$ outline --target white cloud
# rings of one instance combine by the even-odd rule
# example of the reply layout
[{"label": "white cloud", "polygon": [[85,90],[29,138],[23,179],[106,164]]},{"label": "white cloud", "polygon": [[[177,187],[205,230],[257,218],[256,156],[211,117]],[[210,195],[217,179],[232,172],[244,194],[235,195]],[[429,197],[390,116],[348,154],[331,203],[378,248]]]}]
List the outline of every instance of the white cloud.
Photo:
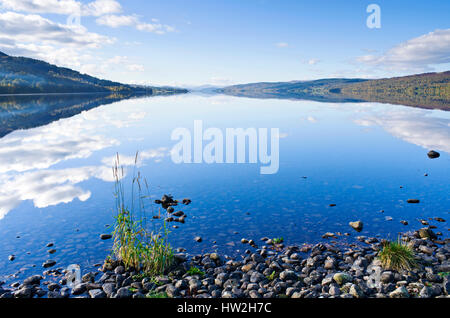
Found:
[{"label": "white cloud", "polygon": [[55,23],[38,15],[26,15],[13,12],[8,12],[4,13],[0,13],[0,38],[9,39],[15,42],[28,43],[34,43],[55,44],[67,46],[90,48],[98,48],[105,44],[110,44],[114,43],[114,39],[94,33],[88,32],[87,29],[81,26],[65,25]]},{"label": "white cloud", "polygon": [[93,51],[117,42],[115,38],[91,32],[81,24],[68,22],[64,24],[55,22],[37,14],[53,14],[72,15],[78,13],[83,16],[97,16],[97,23],[103,25],[115,28],[122,26],[131,26],[139,30],[161,34],[176,31],[173,27],[159,23],[158,19],[151,19],[152,23],[143,23],[137,15],[117,15],[123,11],[120,2],[113,0],[98,0],[85,3],[74,0],[0,0],[0,8],[14,11],[0,12],[0,50],[10,55],[17,56],[24,56],[43,60],[49,63],[77,70],[84,73],[105,78],[111,77],[111,70],[121,67],[124,72],[145,72],[144,66],[132,61],[105,61]]},{"label": "white cloud", "polygon": [[116,39],[90,32],[85,28],[81,26],[59,24],[51,21],[38,15],[32,14],[29,15],[11,12],[0,13],[0,49],[6,53],[12,55],[26,56],[46,61],[50,63],[71,68],[80,70],[82,66],[92,61],[93,57],[89,50],[100,48],[105,45],[109,45],[114,43]]},{"label": "white cloud", "polygon": [[433,65],[450,63],[450,28],[443,30],[437,30],[413,39],[409,40],[398,45],[381,55],[368,55],[362,56],[357,59],[358,62],[374,66],[380,66],[390,70],[409,71],[413,70],[418,71],[424,71],[431,70]]},{"label": "white cloud", "polygon": [[275,45],[280,48],[284,48],[289,46],[289,44],[285,42],[278,42],[280,43],[276,43]]},{"label": "white cloud", "polygon": [[319,63],[321,61],[318,59],[311,59],[307,61],[307,64],[311,65],[315,65]]},{"label": "white cloud", "polygon": [[137,24],[139,20],[136,16],[122,15],[106,15],[101,17],[96,20],[97,24],[115,28],[126,26],[132,26]]},{"label": "white cloud", "polygon": [[105,76],[108,72],[115,71],[143,72],[145,71],[144,65],[134,63],[130,61],[129,57],[125,56],[115,56],[105,60],[99,60],[98,63],[91,63],[85,64],[81,66],[81,72],[89,74],[96,76],[101,77]]},{"label": "white cloud", "polygon": [[36,13],[47,14],[47,13],[68,15],[77,14],[88,16],[99,16],[107,14],[120,13],[122,10],[120,3],[114,0],[97,0],[84,4],[79,1],[71,0],[0,0],[0,3],[3,8],[19,12]]},{"label": "white cloud", "polygon": [[175,28],[171,26],[162,24],[156,19],[152,19],[152,23],[146,23],[141,21],[137,15],[106,15],[98,18],[96,21],[97,24],[115,28],[126,26],[131,26],[136,28],[137,30],[159,34],[164,34],[170,32],[176,32]]},{"label": "white cloud", "polygon": [[0,5],[4,8],[16,11],[34,13],[46,13],[65,14],[70,15],[77,12],[80,12],[81,8],[81,3],[77,1],[73,0],[0,0]]},{"label": "white cloud", "polygon": [[114,0],[97,0],[87,4],[82,7],[82,14],[85,15],[100,16],[108,14],[119,13],[122,11],[122,7],[121,7],[120,3]]},{"label": "white cloud", "polygon": [[132,72],[144,72],[145,70],[144,66],[140,64],[129,64],[131,65],[127,65],[127,70],[128,70]]},{"label": "white cloud", "polygon": [[158,34],[164,34],[170,32],[175,32],[176,30],[174,27],[167,25],[151,23],[140,23],[136,25],[136,29],[140,31],[150,32]]}]

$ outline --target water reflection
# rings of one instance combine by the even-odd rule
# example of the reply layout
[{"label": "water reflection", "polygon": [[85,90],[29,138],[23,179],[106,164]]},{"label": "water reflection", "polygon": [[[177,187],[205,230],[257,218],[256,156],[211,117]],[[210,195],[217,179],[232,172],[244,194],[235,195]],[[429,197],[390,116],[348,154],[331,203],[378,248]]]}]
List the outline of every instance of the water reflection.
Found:
[{"label": "water reflection", "polygon": [[[45,126],[32,129],[16,131],[0,139],[0,214],[0,220],[23,201],[31,200],[36,208],[42,208],[71,202],[75,199],[86,202],[91,196],[89,189],[83,189],[79,184],[92,178],[108,182],[113,182],[111,168],[117,156],[113,155],[101,158],[96,164],[63,169],[49,169],[54,166],[67,161],[74,160],[89,159],[93,154],[108,148],[117,149],[126,141],[120,135],[116,138],[112,137],[111,130],[138,127],[140,123],[145,123],[148,112],[141,107],[132,108],[133,104],[143,106],[138,102],[128,101],[130,107],[114,107],[110,109],[97,109],[69,118],[53,122]],[[356,124],[364,127],[379,126],[392,135],[405,141],[427,149],[433,149],[450,152],[450,121],[445,112],[434,113],[430,111],[382,105],[365,105],[361,107],[345,105],[338,106],[324,104],[331,111],[351,112]],[[65,96],[61,97],[39,97],[35,99],[20,96],[19,101],[26,100],[25,107],[19,110],[26,119],[29,113],[35,113],[35,105],[44,109],[53,108],[57,105],[80,108],[79,104],[71,106],[75,101],[80,102],[81,97]],[[150,159],[157,163],[169,155],[169,147],[158,148],[141,151],[137,165],[140,166]],[[135,165],[135,155],[131,152],[120,154],[120,164],[126,166]],[[208,103],[222,105],[237,100],[231,97],[217,96],[208,98]],[[315,125],[319,120],[312,113],[323,110],[323,106],[310,109],[302,119]],[[91,107],[100,103],[99,98],[85,103]],[[108,96],[110,103],[118,97]],[[10,96],[8,105],[15,105]],[[289,137],[288,133],[280,137]]]},{"label": "water reflection", "polygon": [[[106,156],[97,165],[63,169],[48,169],[65,161],[87,159],[94,153],[107,148],[120,146],[121,142],[115,138],[109,137],[108,131],[113,127],[119,129],[128,127],[144,119],[148,114],[144,111],[135,112],[127,110],[117,110],[110,112],[97,109],[64,120],[57,120],[45,126],[26,130],[17,130],[0,139],[0,208],[0,219],[4,218],[7,213],[16,207],[23,201],[31,200],[36,208],[43,208],[71,202],[76,198],[84,202],[90,198],[91,192],[76,185],[93,178],[108,182],[113,182],[111,170],[114,159]],[[27,124],[29,116],[33,117],[37,107],[47,110],[55,107],[59,109],[76,108],[76,112],[120,99],[117,95],[111,95],[93,98],[93,95],[83,96],[70,96],[22,96],[15,99],[11,97],[7,98],[8,102],[0,103],[1,107],[17,112],[20,108],[21,117],[27,119],[21,123],[19,119],[9,127],[16,125],[22,127]],[[143,151],[140,156],[140,160],[159,159],[167,154],[167,148]],[[121,164],[127,166],[134,164],[134,157],[122,155]],[[3,113],[3,120],[13,120]],[[40,125],[39,119],[35,124]]]},{"label": "water reflection", "polygon": [[443,151],[450,153],[450,120],[449,113],[441,111],[428,111],[416,110],[411,108],[401,107],[387,108],[383,107],[374,112],[374,109],[366,110],[361,117],[355,120],[355,123],[364,127],[377,126],[381,127],[393,136],[401,139],[407,142],[429,150],[433,149]]},{"label": "water reflection", "polygon": [[[348,221],[365,220],[365,236],[380,232],[385,237],[395,237],[397,232],[406,229],[398,220],[405,219],[413,226],[417,218],[444,216],[450,203],[444,199],[449,189],[448,156],[444,153],[440,160],[428,160],[419,146],[449,152],[449,113],[378,104],[332,104],[282,100],[261,100],[222,96],[203,97],[192,95],[176,96],[126,100],[93,109],[31,129],[14,131],[0,139],[0,274],[9,274],[25,265],[42,263],[48,255],[45,246],[50,239],[58,244],[57,260],[60,265],[95,263],[110,253],[109,242],[99,242],[98,237],[113,220],[111,212],[114,204],[112,166],[118,152],[128,175],[125,185],[129,184],[136,151],[140,151],[138,166],[142,174],[150,183],[150,195],[161,196],[166,193],[191,198],[194,203],[187,208],[188,220],[182,229],[173,229],[171,245],[186,248],[194,253],[216,249],[229,253],[244,247],[240,243],[242,236],[258,240],[261,236],[284,237],[287,242],[300,243],[320,240],[325,232],[346,232]],[[278,127],[282,131],[280,143],[280,172],[271,176],[260,176],[258,167],[250,165],[176,165],[170,160],[171,132],[178,127],[192,128],[196,119],[204,119],[205,126],[221,128]],[[423,198],[421,205],[406,205],[405,198]],[[387,224],[379,210],[384,210],[396,220]],[[201,235],[205,242],[199,245],[192,239]],[[7,261],[10,254],[18,255],[16,262]],[[430,174],[424,179],[423,171]],[[338,205],[330,209],[331,202]]]},{"label": "water reflection", "polygon": [[126,99],[144,97],[144,95],[125,93],[99,93],[95,94],[73,94],[51,95],[28,95],[6,96],[0,96],[0,138],[18,129],[27,129],[42,126],[63,118],[68,118],[80,113],[97,107],[102,105],[106,105]]}]

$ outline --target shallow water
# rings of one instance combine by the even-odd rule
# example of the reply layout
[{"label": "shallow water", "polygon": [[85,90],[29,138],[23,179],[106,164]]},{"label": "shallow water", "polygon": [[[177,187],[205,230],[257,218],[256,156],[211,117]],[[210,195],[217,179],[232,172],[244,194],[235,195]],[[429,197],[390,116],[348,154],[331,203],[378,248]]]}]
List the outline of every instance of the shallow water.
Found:
[{"label": "shallow water", "polygon": [[[108,256],[112,242],[99,240],[99,234],[112,232],[106,226],[113,223],[114,187],[111,167],[116,153],[120,154],[122,164],[128,165],[125,185],[131,185],[132,165],[136,151],[141,151],[139,171],[148,181],[153,199],[168,193],[179,199],[190,198],[194,202],[183,209],[188,216],[187,223],[171,231],[172,246],[187,248],[191,254],[217,250],[231,255],[246,248],[240,242],[241,238],[283,237],[287,243],[317,242],[325,232],[350,232],[353,240],[356,235],[348,225],[349,221],[362,220],[365,225],[362,235],[378,235],[383,238],[395,239],[399,232],[420,228],[419,219],[434,217],[449,218],[450,206],[450,113],[372,103],[354,104],[332,104],[304,101],[248,99],[218,95],[205,96],[189,95],[126,100],[95,108],[41,127],[15,131],[0,139],[0,279],[11,282],[42,271],[42,263],[49,258],[58,261],[57,268],[79,263],[85,272]],[[169,152],[176,142],[171,140],[171,132],[179,126],[193,130],[194,120],[203,120],[205,128],[280,128],[280,169],[276,175],[261,175],[259,164],[173,164]],[[431,222],[442,232],[448,238],[448,223]],[[432,149],[440,151],[442,157],[431,161],[426,154]],[[49,256],[46,245],[49,241],[55,243],[56,254]],[[407,204],[406,199],[418,198],[422,202],[417,205]],[[194,236],[202,236],[203,243],[195,243]],[[7,259],[12,253],[17,257],[12,263]],[[148,211],[156,211],[157,205],[151,205]],[[400,220],[409,221],[409,226],[401,225]]]}]

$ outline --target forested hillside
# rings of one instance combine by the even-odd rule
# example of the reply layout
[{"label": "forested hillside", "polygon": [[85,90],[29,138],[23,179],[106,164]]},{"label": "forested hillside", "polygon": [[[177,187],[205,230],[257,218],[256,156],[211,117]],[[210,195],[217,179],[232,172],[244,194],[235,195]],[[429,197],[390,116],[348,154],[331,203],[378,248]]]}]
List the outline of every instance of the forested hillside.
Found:
[{"label": "forested hillside", "polygon": [[450,71],[441,73],[429,73],[396,78],[372,80],[362,79],[326,79],[311,81],[302,81],[271,83],[258,83],[238,85],[227,87],[218,91],[227,94],[237,96],[261,98],[303,99],[330,102],[376,102],[397,104],[427,108],[450,110]]},{"label": "forested hillside", "polygon": [[172,88],[133,86],[100,79],[66,68],[58,67],[42,61],[23,57],[13,57],[0,52],[0,94],[22,94],[45,93],[78,93],[101,92],[121,92],[125,93],[140,92],[144,92],[148,94],[161,94],[182,93],[187,91],[185,90]]}]

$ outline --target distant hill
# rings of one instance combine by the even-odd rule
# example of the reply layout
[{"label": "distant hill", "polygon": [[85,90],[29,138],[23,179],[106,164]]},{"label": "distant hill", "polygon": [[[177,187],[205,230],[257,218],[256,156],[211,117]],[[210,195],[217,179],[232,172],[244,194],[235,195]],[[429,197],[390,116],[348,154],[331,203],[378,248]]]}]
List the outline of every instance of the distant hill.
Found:
[{"label": "distant hill", "polygon": [[109,93],[145,93],[149,95],[155,95],[179,93],[186,93],[188,90],[166,87],[158,87],[136,86],[118,83],[106,80],[102,80],[67,68],[58,67],[42,61],[34,59],[22,57],[13,57],[0,52],[0,94],[25,94],[48,93],[96,93],[100,92]]},{"label": "distant hill", "polygon": [[395,78],[374,80],[360,79],[324,79],[312,81],[303,81],[268,83],[258,83],[237,85],[224,88],[217,91],[225,94],[244,97],[263,98],[300,99],[328,102],[375,102],[397,104],[426,108],[450,110],[450,71],[440,73],[429,73]]}]

